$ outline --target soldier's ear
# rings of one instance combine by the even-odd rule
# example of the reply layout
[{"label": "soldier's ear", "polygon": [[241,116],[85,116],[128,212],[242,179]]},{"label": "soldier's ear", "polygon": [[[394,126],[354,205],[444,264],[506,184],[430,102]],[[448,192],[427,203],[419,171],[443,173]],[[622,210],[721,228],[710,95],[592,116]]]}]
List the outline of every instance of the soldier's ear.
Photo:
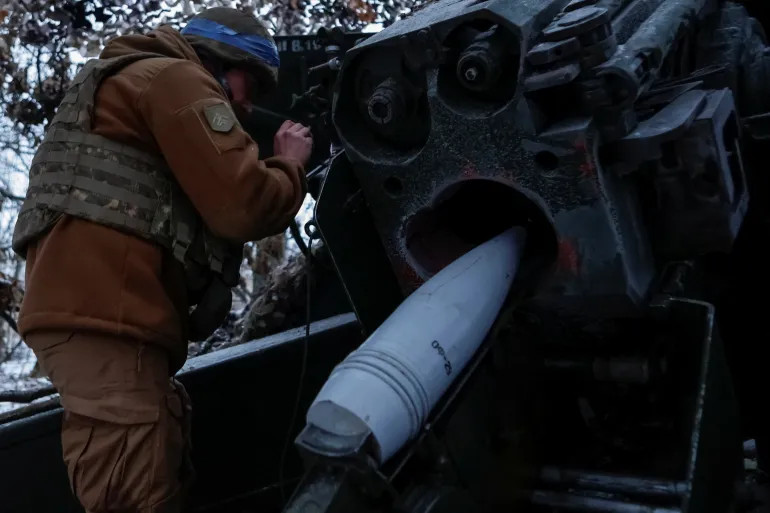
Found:
[{"label": "soldier's ear", "polygon": [[225,75],[226,70],[220,60],[212,57],[204,52],[199,52],[198,56],[204,69],[216,78]]},{"label": "soldier's ear", "polygon": [[233,94],[232,89],[227,78],[223,73],[218,75],[214,75],[216,79],[224,90],[226,95],[227,99],[232,102],[233,98]]}]

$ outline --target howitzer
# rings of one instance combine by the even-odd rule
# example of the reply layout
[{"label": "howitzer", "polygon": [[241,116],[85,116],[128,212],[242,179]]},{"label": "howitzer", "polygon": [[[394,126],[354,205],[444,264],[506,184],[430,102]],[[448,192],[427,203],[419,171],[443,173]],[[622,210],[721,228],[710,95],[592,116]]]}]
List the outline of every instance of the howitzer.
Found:
[{"label": "howitzer", "polygon": [[[746,343],[750,329],[764,328],[750,295],[770,281],[764,265],[754,268],[756,240],[767,239],[767,182],[758,158],[770,101],[770,54],[762,24],[738,3],[713,0],[438,0],[346,51],[335,86],[332,120],[344,152],[334,156],[316,205],[316,221],[360,323],[371,338],[336,369],[308,412],[305,428],[295,441],[308,469],[284,511],[437,513],[458,511],[725,512],[741,507],[737,484],[742,478],[741,439],[753,434],[767,448],[768,422],[756,406],[768,398],[745,392],[767,384],[746,372],[758,349]],[[410,434],[392,451],[378,411],[368,416],[366,403],[382,399],[345,369],[369,365],[360,356],[378,346],[384,324],[405,340],[399,358],[417,368],[429,366],[415,322],[392,330],[399,303],[431,282],[451,262],[513,226],[525,227],[527,241],[510,295],[485,340],[461,366],[439,400],[419,416],[418,429],[404,428],[402,415],[394,413],[392,430]],[[409,376],[401,397],[420,405],[420,386]],[[478,322],[480,314],[468,312],[467,323]]]}]

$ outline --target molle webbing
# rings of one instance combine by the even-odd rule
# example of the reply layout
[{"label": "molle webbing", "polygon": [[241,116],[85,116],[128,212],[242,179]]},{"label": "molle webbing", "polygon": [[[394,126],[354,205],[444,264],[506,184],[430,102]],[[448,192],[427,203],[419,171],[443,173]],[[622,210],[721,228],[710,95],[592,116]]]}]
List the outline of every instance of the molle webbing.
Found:
[{"label": "molle webbing", "polygon": [[22,211],[44,206],[54,210],[96,221],[102,221],[112,226],[127,228],[145,238],[162,238],[162,243],[168,247],[170,234],[157,215],[163,215],[163,206],[168,205],[170,210],[170,182],[167,177],[164,162],[136,150],[96,135],[53,128],[38,150],[31,167],[29,186],[35,193],[35,204],[24,204]]},{"label": "molle webbing", "polygon": [[222,275],[228,285],[234,285],[242,251],[209,234],[191,203],[182,191],[162,158],[90,132],[96,93],[103,79],[122,68],[141,59],[165,56],[152,54],[135,54],[111,59],[95,59],[87,62],[72,82],[32,162],[28,190],[15,228],[13,246],[17,253],[24,255],[28,244],[50,229],[63,213],[103,224],[155,242],[170,250],[189,269],[208,269]]}]

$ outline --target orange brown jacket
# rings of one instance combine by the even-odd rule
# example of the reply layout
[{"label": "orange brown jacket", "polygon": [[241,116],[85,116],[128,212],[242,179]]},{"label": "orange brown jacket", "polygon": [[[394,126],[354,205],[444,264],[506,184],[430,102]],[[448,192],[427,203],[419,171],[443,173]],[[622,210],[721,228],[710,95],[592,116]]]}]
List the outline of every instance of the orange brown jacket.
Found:
[{"label": "orange brown jacket", "polygon": [[[241,243],[283,232],[299,209],[306,193],[303,166],[296,160],[277,156],[261,160],[256,142],[237,124],[228,134],[211,131],[202,109],[227,100],[224,90],[207,70],[181,34],[166,26],[144,35],[121,36],[108,43],[100,57],[109,58],[137,52],[149,52],[165,56],[137,61],[104,80],[97,93],[92,131],[107,138],[164,156],[176,179],[213,234]],[[171,357],[170,372],[176,372],[186,360],[188,303],[182,266],[164,248],[142,239],[83,219],[64,215],[46,235],[28,247],[26,270],[26,291],[19,317],[19,329],[23,338],[35,331],[76,331],[124,336],[161,345],[169,351]]]}]

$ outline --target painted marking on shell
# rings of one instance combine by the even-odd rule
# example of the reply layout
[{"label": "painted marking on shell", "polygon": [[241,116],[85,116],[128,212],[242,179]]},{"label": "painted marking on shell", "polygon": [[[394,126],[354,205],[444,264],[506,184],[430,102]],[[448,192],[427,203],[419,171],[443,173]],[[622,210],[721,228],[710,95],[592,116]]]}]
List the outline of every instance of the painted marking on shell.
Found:
[{"label": "painted marking on shell", "polygon": [[435,340],[430,344],[444,360],[444,370],[448,376],[452,374],[452,365],[446,354],[445,350],[443,348],[437,340]]}]

